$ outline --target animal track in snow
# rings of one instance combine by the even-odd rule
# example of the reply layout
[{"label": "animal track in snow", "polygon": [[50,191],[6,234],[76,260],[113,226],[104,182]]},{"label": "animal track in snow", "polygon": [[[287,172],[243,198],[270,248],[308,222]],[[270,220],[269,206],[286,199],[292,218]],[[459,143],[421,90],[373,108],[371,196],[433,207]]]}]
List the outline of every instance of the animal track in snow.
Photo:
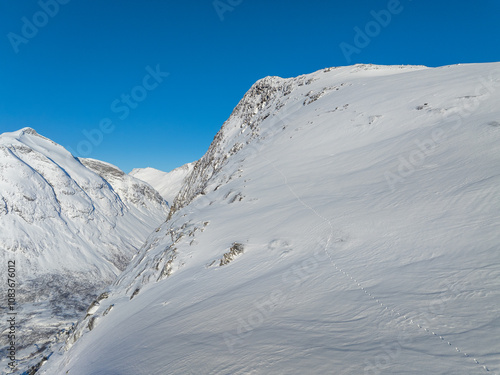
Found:
[{"label": "animal track in snow", "polygon": [[[357,287],[367,295],[375,302],[379,305],[384,308],[384,312],[389,311],[387,307],[380,299],[374,296],[368,291],[363,287],[361,283],[357,281],[354,277],[334,263],[332,259],[332,262],[337,270],[348,278],[355,283]],[[395,315],[404,319],[404,321],[410,325],[413,325],[438,338],[444,342],[445,338],[441,335],[439,335],[434,331],[417,323],[411,318],[409,313],[402,314],[394,309],[391,309],[390,312],[395,314]],[[489,368],[485,365],[481,364],[475,357],[474,359],[474,363],[481,366],[481,369],[489,372]],[[463,357],[470,358],[468,354],[462,351],[459,347],[455,347],[456,353],[463,353]],[[450,341],[446,341],[448,346],[452,345]]]}]

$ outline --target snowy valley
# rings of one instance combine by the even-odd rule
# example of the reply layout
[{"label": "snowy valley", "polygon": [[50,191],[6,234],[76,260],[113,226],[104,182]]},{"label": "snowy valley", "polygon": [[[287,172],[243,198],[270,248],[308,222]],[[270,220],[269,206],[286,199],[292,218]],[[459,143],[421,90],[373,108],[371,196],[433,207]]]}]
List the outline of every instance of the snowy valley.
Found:
[{"label": "snowy valley", "polygon": [[[29,285],[20,314],[35,333],[39,321],[48,334],[72,321],[54,312],[54,299],[67,308],[69,290],[81,290],[72,318],[80,312],[78,323],[32,362],[50,355],[36,374],[55,375],[256,374],[500,374],[500,114],[500,63],[456,65],[443,67],[359,65],[326,69],[294,78],[267,77],[255,83],[238,104],[200,160],[167,174],[150,168],[133,170],[128,176],[112,165],[91,159],[76,159],[60,146],[28,129],[1,135],[0,212],[2,252],[5,262],[13,256]],[[33,336],[22,333],[26,349]]]}]

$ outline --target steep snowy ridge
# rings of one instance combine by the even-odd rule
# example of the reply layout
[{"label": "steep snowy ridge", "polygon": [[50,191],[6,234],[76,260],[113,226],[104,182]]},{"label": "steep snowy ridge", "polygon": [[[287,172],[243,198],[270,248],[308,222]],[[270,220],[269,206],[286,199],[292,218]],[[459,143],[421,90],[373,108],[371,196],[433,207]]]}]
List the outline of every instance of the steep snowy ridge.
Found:
[{"label": "steep snowy ridge", "polygon": [[115,192],[127,202],[130,202],[135,208],[144,209],[148,212],[159,208],[165,209],[166,203],[158,191],[148,184],[125,173],[113,165],[93,159],[88,159],[80,158],[79,160],[88,168],[96,173],[104,179],[109,182]]},{"label": "steep snowy ridge", "polygon": [[[353,84],[346,81],[350,79],[364,78],[365,74],[379,76],[390,75],[427,68],[422,66],[387,66],[357,65],[353,67],[329,68],[315,73],[287,79],[276,77],[266,77],[256,82],[249,90],[235,108],[231,115],[214,138],[211,145],[205,155],[195,164],[194,171],[187,178],[184,185],[173,204],[171,214],[191,201],[198,195],[203,193],[207,183],[224,165],[228,158],[261,136],[261,123],[270,117],[280,119],[273,122],[290,121],[281,116],[283,107],[290,101],[303,104],[294,107],[292,111],[300,111],[302,106],[309,105],[331,91],[338,91]],[[324,82],[313,84],[315,81],[323,79],[326,72],[332,78],[337,76],[332,86],[324,86]]]},{"label": "steep snowy ridge", "polygon": [[[0,135],[0,243],[2,264],[15,260],[18,279],[17,295],[19,324],[24,329],[18,340],[19,359],[30,357],[30,353],[44,347],[54,334],[79,317],[95,295],[98,289],[110,283],[125,267],[149,234],[166,218],[168,210],[166,202],[151,186],[124,173],[110,164],[88,159],[77,159],[61,146],[38,134],[30,127],[19,131]],[[2,335],[2,354],[5,347],[6,335]],[[2,332],[6,329],[2,322]]]},{"label": "steep snowy ridge", "polygon": [[167,221],[155,230],[119,277],[92,306],[90,315],[80,321],[67,342],[41,369],[40,374],[113,374],[128,375],[201,373],[206,374],[381,374],[500,374],[500,326],[500,255],[498,251],[500,216],[500,151],[500,63],[450,66],[438,68],[361,65],[328,69],[288,80],[270,76],[254,84],[221,128],[204,157],[198,161],[175,200]]}]

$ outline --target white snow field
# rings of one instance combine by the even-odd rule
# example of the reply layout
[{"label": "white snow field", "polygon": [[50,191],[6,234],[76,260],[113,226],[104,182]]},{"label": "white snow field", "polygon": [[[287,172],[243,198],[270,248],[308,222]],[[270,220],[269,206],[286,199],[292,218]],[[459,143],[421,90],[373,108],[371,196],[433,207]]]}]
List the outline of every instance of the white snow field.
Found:
[{"label": "white snow field", "polygon": [[[20,365],[33,365],[43,358],[58,332],[69,328],[72,323],[80,318],[99,290],[112,282],[125,267],[152,231],[167,218],[168,206],[161,196],[149,185],[125,174],[114,165],[90,159],[77,159],[61,146],[38,134],[30,127],[15,132],[0,134],[0,256],[3,274],[6,278],[8,261],[15,261],[17,333],[15,342]],[[5,370],[7,363],[6,355],[8,322],[6,317],[0,324],[1,371]],[[2,303],[1,312],[7,313],[7,303]]]},{"label": "white snow field", "polygon": [[38,373],[48,375],[285,374],[500,374],[500,63],[440,67],[360,65],[328,69],[291,79],[268,77],[257,82],[244,97],[216,137],[204,157],[198,161],[173,204],[170,219],[154,232],[134,258],[90,315],[80,321],[65,346],[51,356]]},{"label": "white snow field", "polygon": [[188,163],[169,172],[164,172],[151,167],[145,168],[136,168],[131,171],[129,175],[146,182],[153,186],[170,205],[175,198],[175,197],[183,185],[185,179],[191,172],[195,164],[194,162],[192,163]]}]

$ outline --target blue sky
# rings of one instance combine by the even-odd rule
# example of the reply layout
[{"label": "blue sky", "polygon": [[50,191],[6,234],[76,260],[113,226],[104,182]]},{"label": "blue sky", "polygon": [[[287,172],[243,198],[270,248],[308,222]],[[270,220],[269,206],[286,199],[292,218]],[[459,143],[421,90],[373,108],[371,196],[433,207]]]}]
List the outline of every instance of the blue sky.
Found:
[{"label": "blue sky", "polygon": [[312,72],[326,67],[349,65],[357,63],[444,65],[462,63],[500,61],[500,4],[499,0],[472,1],[374,0],[343,1],[311,0],[307,1],[279,0],[206,0],[184,1],[154,0],[68,0],[14,1],[0,0],[0,133],[29,126],[81,156],[108,161],[128,172],[133,168],[150,166],[166,171],[202,157],[214,136],[243,95],[256,80],[269,75],[289,77]]}]

